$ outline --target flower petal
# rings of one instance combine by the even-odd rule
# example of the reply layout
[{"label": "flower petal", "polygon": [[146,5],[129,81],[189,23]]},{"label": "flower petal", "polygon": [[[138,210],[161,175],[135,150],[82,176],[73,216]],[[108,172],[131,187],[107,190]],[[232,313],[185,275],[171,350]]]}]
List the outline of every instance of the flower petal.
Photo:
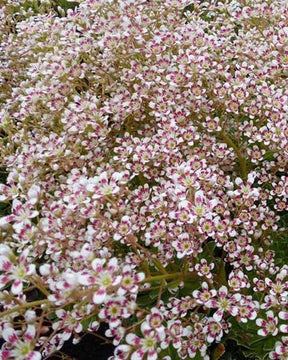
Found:
[{"label": "flower petal", "polygon": [[284,320],[288,320],[288,312],[282,311],[281,311],[278,316],[279,316],[280,319]]},{"label": "flower petal", "polygon": [[3,339],[8,342],[12,344],[17,341],[19,340],[19,339],[14,329],[9,327],[5,327],[2,333],[2,335]]},{"label": "flower petal", "polygon": [[0,218],[0,227],[6,225],[11,222],[14,221],[15,221],[16,217],[15,215],[10,215]]},{"label": "flower petal", "polygon": [[130,345],[137,345],[141,342],[140,341],[139,337],[134,334],[130,333],[128,334],[127,334],[126,338],[126,342]]},{"label": "flower petal", "polygon": [[34,326],[30,324],[31,325],[28,325],[24,336],[27,341],[30,341],[34,339],[36,332],[35,326]]},{"label": "flower petal", "polygon": [[288,325],[284,324],[279,326],[281,327],[279,328],[282,333],[288,333]]},{"label": "flower petal", "polygon": [[0,275],[0,289],[2,289],[8,282],[12,280],[12,276],[6,275]]},{"label": "flower petal", "polygon": [[18,295],[22,292],[23,288],[23,285],[22,280],[18,279],[16,279],[12,285],[11,290],[11,291],[14,295]]},{"label": "flower petal", "polygon": [[94,292],[93,298],[93,302],[96,304],[100,304],[104,302],[106,296],[106,292],[105,288],[100,288],[95,294]]},{"label": "flower petal", "polygon": [[144,356],[144,352],[141,350],[140,349],[136,350],[133,354],[132,353],[131,360],[142,360],[143,356]]},{"label": "flower petal", "polygon": [[34,351],[30,352],[26,357],[26,360],[41,360],[41,353],[36,351]]}]

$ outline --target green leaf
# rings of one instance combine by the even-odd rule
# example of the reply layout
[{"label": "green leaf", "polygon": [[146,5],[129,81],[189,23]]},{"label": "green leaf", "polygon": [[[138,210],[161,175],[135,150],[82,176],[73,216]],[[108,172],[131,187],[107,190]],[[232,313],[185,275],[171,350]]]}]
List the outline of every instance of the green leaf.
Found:
[{"label": "green leaf", "polygon": [[144,294],[146,295],[142,295],[138,296],[137,300],[137,304],[143,307],[145,307],[149,305],[150,307],[154,302],[155,304],[155,298],[153,299],[152,300],[149,294]]},{"label": "green leaf", "polygon": [[192,292],[200,288],[200,282],[198,280],[192,279],[191,280],[185,281],[184,286],[183,288],[179,290],[179,295],[183,297],[187,296],[191,296]]},{"label": "green leaf", "polygon": [[275,342],[276,344],[275,337],[266,338],[268,337],[266,337],[263,341],[262,346],[263,344],[263,350],[268,351],[266,352],[271,352],[275,347]]},{"label": "green leaf", "polygon": [[159,289],[155,289],[157,290],[154,290],[150,292],[149,293],[149,297],[154,300],[155,299],[157,299],[159,294]]},{"label": "green leaf", "polygon": [[217,244],[213,241],[209,241],[204,247],[204,249],[202,253],[200,254],[201,258],[208,260],[213,260],[214,258],[214,252],[216,245]]},{"label": "green leaf", "polygon": [[268,354],[275,347],[275,343],[280,340],[280,336],[276,337],[270,336],[262,337],[257,334],[257,331],[259,328],[254,321],[249,321],[245,324],[243,323],[239,323],[233,318],[229,321],[232,326],[231,330],[230,337],[236,341],[241,348],[243,352],[246,356],[252,356],[255,358],[264,359]]},{"label": "green leaf", "polygon": [[154,264],[158,270],[164,273],[166,273],[166,270],[158,259],[154,258],[156,259],[153,259]]},{"label": "green leaf", "polygon": [[83,326],[83,331],[86,331],[91,323],[98,320],[97,316],[95,315],[92,316],[81,321],[81,325]]}]

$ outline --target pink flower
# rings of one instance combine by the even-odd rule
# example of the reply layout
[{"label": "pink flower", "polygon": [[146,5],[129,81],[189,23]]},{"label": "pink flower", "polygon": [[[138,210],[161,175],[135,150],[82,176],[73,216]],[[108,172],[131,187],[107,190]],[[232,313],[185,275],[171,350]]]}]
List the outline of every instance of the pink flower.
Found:
[{"label": "pink flower", "polygon": [[243,197],[244,199],[249,198],[258,198],[259,196],[259,190],[258,188],[254,188],[252,187],[257,175],[255,172],[248,173],[246,185],[244,182],[241,178],[237,177],[235,180],[236,185],[240,188],[232,192],[228,192],[230,195]]},{"label": "pink flower", "polygon": [[282,342],[278,341],[276,342],[274,351],[270,352],[269,354],[269,358],[275,360],[286,360],[288,357],[288,337],[282,337]]},{"label": "pink flower", "polygon": [[161,347],[162,349],[166,349],[169,346],[170,342],[175,349],[179,349],[181,347],[181,343],[182,337],[186,335],[187,332],[185,330],[182,325],[181,321],[173,319],[174,320],[169,320],[167,323],[166,337],[163,342],[162,340]]},{"label": "pink flower", "polygon": [[[117,326],[116,328],[111,327],[111,328],[105,331],[105,336],[113,338],[113,344],[114,346],[118,346],[123,338],[124,338],[125,332],[125,328],[121,326]],[[119,349],[119,348],[120,347],[116,348]]]},{"label": "pink flower", "polygon": [[193,296],[199,304],[205,304],[210,300],[216,296],[217,292],[215,289],[213,289],[209,290],[209,287],[207,283],[205,282],[203,282],[201,286],[202,286],[202,291],[198,290],[193,291]]},{"label": "pink flower", "polygon": [[257,301],[253,301],[250,296],[244,296],[242,295],[240,302],[238,306],[238,316],[242,323],[247,323],[249,318],[249,320],[254,320],[257,316],[259,309],[259,304]]},{"label": "pink flower", "polygon": [[7,285],[9,282],[13,281],[11,288],[11,292],[16,295],[22,294],[23,286],[23,282],[29,282],[29,277],[35,273],[36,269],[35,264],[27,264],[27,258],[29,251],[28,249],[24,249],[19,259],[19,264],[14,264],[6,255],[0,256],[0,271],[4,272],[0,276],[0,289]]},{"label": "pink flower", "polygon": [[204,196],[204,192],[201,190],[195,192],[195,204],[193,207],[193,212],[199,217],[201,217],[207,214],[212,210],[213,210],[218,203],[218,201],[216,198],[212,200],[208,200],[207,202],[207,198]]},{"label": "pink flower", "polygon": [[122,270],[122,277],[121,281],[120,286],[117,292],[120,296],[122,296],[128,292],[131,293],[137,293],[138,289],[138,283],[145,279],[145,273],[141,272],[135,274],[135,270],[132,270],[131,266],[129,265],[125,265]]},{"label": "pink flower", "polygon": [[131,333],[126,336],[126,341],[130,346],[129,350],[132,349],[131,360],[142,360],[146,354],[147,360],[158,360],[158,344],[164,340],[165,336],[163,332],[159,332],[152,330],[146,329],[141,326],[142,336],[140,337],[136,335]]},{"label": "pink flower", "polygon": [[106,172],[102,172],[100,176],[97,176],[89,180],[88,184],[86,185],[86,189],[93,194],[92,197],[94,199],[99,199],[104,196],[114,195],[120,192],[120,188],[117,184],[122,181],[123,177],[124,177],[124,173],[119,173],[117,172],[113,173],[109,181],[108,179],[108,175]]},{"label": "pink flower", "polygon": [[116,229],[116,233],[114,234],[113,239],[117,241],[129,234],[132,230],[132,225],[129,216],[123,216],[120,223],[115,222],[114,224],[113,224]]},{"label": "pink flower", "polygon": [[279,313],[279,317],[281,320],[285,320],[286,322],[286,324],[281,324],[279,328],[282,333],[288,333],[288,323],[287,325],[288,317],[288,312],[286,311],[280,311]]},{"label": "pink flower", "polygon": [[208,343],[211,343],[215,341],[220,341],[223,335],[223,331],[221,323],[216,321],[213,319],[209,318],[205,327],[204,326],[204,331],[206,334],[206,336]]},{"label": "pink flower", "polygon": [[230,288],[234,290],[232,291],[238,291],[242,288],[250,287],[250,283],[246,275],[240,270],[233,270],[229,275],[228,283]]},{"label": "pink flower", "polygon": [[265,336],[266,336],[269,334],[273,335],[271,336],[276,336],[278,333],[278,318],[274,316],[274,314],[270,309],[266,314],[267,320],[266,320],[259,318],[256,319],[256,324],[262,328],[257,331],[258,335]]},{"label": "pink flower", "polygon": [[218,310],[213,314],[213,318],[217,321],[220,322],[222,319],[225,312],[229,313],[233,316],[237,316],[238,312],[239,312],[239,308],[238,304],[241,299],[241,295],[239,294],[228,294],[228,290],[226,286],[223,286],[219,289],[218,294],[218,299],[213,299],[208,301],[205,305],[206,306],[210,308],[215,308]]},{"label": "pink flower", "polygon": [[159,333],[164,332],[165,328],[163,324],[164,317],[163,316],[163,315],[159,309],[155,308],[153,308],[149,311],[151,311],[151,314],[146,316],[146,317],[145,321],[141,324],[141,329],[143,333],[147,332],[150,330],[154,330]]},{"label": "pink flower", "polygon": [[254,145],[252,149],[247,149],[247,154],[251,156],[251,160],[253,163],[257,163],[259,161],[263,159],[263,155],[264,155],[266,151],[263,148],[262,150],[256,145]]},{"label": "pink flower", "polygon": [[184,233],[180,235],[179,235],[177,240],[173,241],[172,244],[175,249],[177,253],[177,258],[181,259],[182,258],[187,255],[188,255],[192,254],[194,250],[194,246],[193,242],[188,233]]},{"label": "pink flower", "polygon": [[4,217],[0,218],[0,227],[7,224],[11,222],[14,222],[13,227],[16,229],[22,228],[26,223],[30,224],[30,219],[35,218],[39,214],[37,210],[32,210],[33,208],[33,204],[28,202],[24,204],[22,204],[19,200],[15,199],[12,204],[12,214]]},{"label": "pink flower", "polygon": [[84,314],[78,313],[74,310],[70,312],[71,311],[66,311],[63,309],[58,309],[60,310],[56,310],[55,314],[57,315],[58,321],[54,322],[52,328],[55,330],[60,330],[61,332],[61,336],[64,341],[68,340],[71,336],[73,332],[78,333],[79,333],[83,330],[83,326],[81,324],[81,320]]},{"label": "pink flower", "polygon": [[120,300],[108,300],[105,304],[105,308],[101,309],[99,313],[99,318],[109,322],[109,326],[111,330],[112,329],[119,327],[122,318],[126,318],[130,316],[126,308],[127,306],[127,301],[126,299],[122,300],[118,299]]},{"label": "pink flower", "polygon": [[83,271],[79,276],[79,283],[86,286],[97,285],[97,289],[94,293],[93,298],[93,302],[96,304],[100,304],[104,302],[107,295],[107,290],[112,287],[120,284],[122,277],[118,273],[119,270],[117,258],[111,258],[106,264],[106,259],[102,259],[96,258],[91,262],[92,272],[87,271]]},{"label": "pink flower", "polygon": [[276,278],[274,282],[269,278],[265,278],[265,282],[269,289],[270,294],[274,296],[280,296],[284,298],[287,297],[288,293],[288,281],[284,281],[285,278],[287,277],[288,273],[287,269],[282,269],[276,276]]},{"label": "pink flower", "polygon": [[5,201],[9,199],[16,199],[19,195],[19,188],[13,183],[11,183],[10,186],[8,186],[4,184],[0,184],[0,202]]},{"label": "pink flower", "polygon": [[195,265],[195,269],[197,272],[199,276],[204,276],[209,279],[211,279],[212,278],[211,269],[212,271],[215,265],[213,264],[215,263],[210,263],[209,266],[207,262],[205,259],[201,259],[200,261],[200,265],[199,263]]},{"label": "pink flower", "polygon": [[[34,350],[34,343],[36,332],[36,328],[32,325],[27,325],[26,330],[21,339],[13,328],[9,327],[4,328],[2,334],[3,338],[7,343],[5,344],[6,348],[5,352],[6,352],[4,359],[12,358],[16,360],[41,360],[41,356],[40,352]],[[3,358],[3,351],[2,356]]]}]

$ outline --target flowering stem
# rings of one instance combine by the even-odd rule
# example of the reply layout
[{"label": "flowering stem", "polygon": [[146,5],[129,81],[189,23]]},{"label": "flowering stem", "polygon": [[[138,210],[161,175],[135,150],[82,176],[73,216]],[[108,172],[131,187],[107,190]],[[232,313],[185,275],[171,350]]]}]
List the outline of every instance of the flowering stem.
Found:
[{"label": "flowering stem", "polygon": [[167,274],[167,271],[166,270],[158,259],[154,258],[156,259],[153,259],[154,264],[158,269],[158,270],[164,274]]},{"label": "flowering stem", "polygon": [[38,278],[34,278],[36,279],[30,279],[31,283],[33,283],[33,285],[41,291],[44,295],[49,296],[50,294],[45,287],[46,286],[43,286],[40,282],[39,284]]},{"label": "flowering stem", "polygon": [[157,309],[160,305],[161,297],[162,296],[163,288],[164,280],[162,280],[160,285],[157,299]]},{"label": "flowering stem", "polygon": [[181,272],[175,272],[177,273],[172,273],[168,274],[158,275],[145,278],[141,283],[144,283],[156,281],[161,281],[167,279],[178,277],[183,278],[183,273]]},{"label": "flowering stem", "polygon": [[223,131],[222,130],[221,135],[223,139],[227,144],[228,145],[233,148],[237,156],[240,166],[242,176],[243,180],[246,180],[247,178],[247,171],[246,160],[242,155],[241,151],[240,150],[228,135]]},{"label": "flowering stem", "polygon": [[[91,332],[90,334],[94,336],[99,339],[103,340],[105,344],[112,344],[113,342],[113,341],[106,338],[107,337],[102,336],[99,334]],[[86,333],[85,335],[87,335]]]},{"label": "flowering stem", "polygon": [[42,299],[44,300],[39,300],[31,302],[24,303],[20,305],[2,312],[0,314],[0,318],[10,314],[26,308],[30,308],[32,307],[50,303],[51,302],[47,299]]}]

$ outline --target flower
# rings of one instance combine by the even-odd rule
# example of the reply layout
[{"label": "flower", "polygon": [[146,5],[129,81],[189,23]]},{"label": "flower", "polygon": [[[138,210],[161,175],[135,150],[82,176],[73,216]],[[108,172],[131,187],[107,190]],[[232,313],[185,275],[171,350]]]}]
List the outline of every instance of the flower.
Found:
[{"label": "flower", "polygon": [[[282,311],[279,312],[279,317],[282,321],[283,320],[287,321],[288,319],[288,312]],[[279,328],[282,333],[288,333],[288,325],[286,324],[281,324]]]},{"label": "flower", "polygon": [[277,341],[275,344],[275,349],[271,352],[269,354],[269,358],[274,360],[286,360],[288,355],[288,337],[282,337],[282,343],[281,341]]},{"label": "flower", "polygon": [[138,289],[138,287],[137,283],[139,283],[145,279],[145,275],[143,272],[135,273],[130,265],[125,265],[122,270],[122,277],[121,281],[120,286],[117,292],[119,296],[125,295],[127,292],[132,293],[137,293]]},{"label": "flower", "polygon": [[211,269],[212,271],[215,265],[213,264],[215,263],[210,263],[209,266],[207,262],[205,259],[201,259],[200,261],[200,265],[199,263],[195,265],[195,269],[197,272],[199,276],[204,276],[208,279],[210,279],[212,278]]},{"label": "flower", "polygon": [[151,312],[150,315],[147,315],[145,320],[142,324],[141,327],[142,333],[147,332],[150,330],[155,330],[155,331],[160,333],[165,332],[165,328],[163,324],[162,323],[164,319],[164,318],[161,312],[157,308],[153,308],[149,311]]},{"label": "flower", "polygon": [[84,271],[79,275],[79,283],[86,286],[97,285],[96,289],[93,295],[93,302],[96,304],[100,304],[104,302],[107,295],[107,291],[109,288],[120,284],[122,278],[121,275],[118,275],[119,268],[118,266],[118,262],[116,258],[111,258],[105,266],[106,259],[102,259],[96,258],[91,262],[92,272]]},{"label": "flower", "polygon": [[119,173],[117,172],[113,173],[109,181],[108,178],[108,174],[104,171],[101,175],[91,178],[86,186],[86,189],[93,194],[92,197],[94,199],[98,199],[104,196],[114,195],[118,193],[120,191],[120,187],[116,184],[119,183],[123,179],[124,173]]},{"label": "flower", "polygon": [[265,320],[261,318],[257,318],[256,320],[256,324],[260,327],[262,327],[262,329],[259,329],[256,333],[262,336],[266,336],[269,334],[273,335],[271,336],[276,336],[278,333],[278,318],[274,316],[274,313],[270,310],[266,312],[267,320]]},{"label": "flower", "polygon": [[194,212],[196,216],[201,217],[207,214],[217,205],[218,201],[216,198],[212,200],[207,201],[206,196],[205,198],[204,193],[202,190],[198,190],[200,191],[195,192],[195,204],[193,207],[193,212]]},{"label": "flower", "polygon": [[56,310],[55,314],[57,315],[58,321],[54,322],[52,328],[55,330],[61,329],[61,331],[63,331],[61,335],[63,340],[65,341],[69,339],[74,331],[76,332],[74,333],[80,333],[83,329],[83,325],[82,327],[81,320],[83,315],[81,313],[77,313],[77,311],[66,311],[63,309],[58,309],[60,310]]},{"label": "flower", "polygon": [[221,286],[219,290],[218,291],[218,299],[213,299],[208,301],[205,305],[206,306],[210,308],[215,308],[218,310],[213,314],[213,318],[217,321],[220,322],[222,319],[225,312],[227,312],[233,316],[237,316],[239,311],[239,301],[241,300],[241,296],[239,293],[231,295],[232,294],[228,294],[228,290],[226,286]]},{"label": "flower", "polygon": [[142,337],[136,335],[131,333],[127,334],[125,340],[131,346],[127,350],[131,350],[131,360],[141,360],[146,354],[147,360],[156,360],[158,357],[158,347],[158,343],[164,340],[165,336],[164,332],[158,332],[154,330],[145,329],[145,327],[141,326]]},{"label": "flower", "polygon": [[6,255],[0,256],[0,271],[4,272],[0,277],[0,289],[2,288],[12,281],[13,281],[11,288],[12,294],[18,295],[22,293],[23,287],[23,282],[28,284],[30,275],[35,274],[36,270],[35,264],[27,264],[27,258],[29,253],[29,249],[24,249],[19,259],[19,264],[14,264]]},{"label": "flower", "polygon": [[208,319],[206,326],[204,327],[204,331],[206,334],[206,336],[208,343],[211,343],[215,341],[220,341],[223,335],[223,331],[221,323],[216,321],[213,319]]},{"label": "flower", "polygon": [[31,224],[30,219],[34,218],[38,216],[39,212],[35,210],[32,210],[34,204],[30,202],[23,204],[18,200],[14,199],[12,203],[12,214],[4,217],[0,218],[0,227],[5,225],[11,222],[14,222],[13,227],[16,229],[20,229],[27,224]]},{"label": "flower", "polygon": [[209,290],[209,287],[207,283],[205,282],[204,281],[201,285],[203,292],[199,290],[197,290],[193,291],[193,296],[199,304],[205,304],[211,299],[216,296],[217,292],[215,289],[213,289]]},{"label": "flower", "polygon": [[40,352],[34,350],[34,340],[36,332],[35,326],[31,325],[27,325],[26,331],[21,338],[13,328],[9,327],[4,328],[2,334],[3,338],[6,342],[6,349],[2,350],[2,354],[1,354],[4,359],[12,358],[16,360],[41,360],[41,356]]},{"label": "flower", "polygon": [[[287,265],[280,263],[279,247],[272,243],[286,230],[285,214],[288,194],[287,61],[287,5],[285,0],[269,1],[256,0],[245,6],[244,1],[134,0],[81,0],[79,6],[54,5],[55,1],[6,0],[0,10],[0,104],[1,161],[0,208],[0,283],[1,333],[6,333],[0,357],[8,360],[19,347],[18,357],[48,357],[61,348],[67,339],[77,342],[82,331],[98,331],[101,321],[109,325],[107,332],[117,346],[113,360],[131,359],[184,358],[208,359],[223,351],[222,344],[214,345],[236,335],[241,322],[249,333],[248,321],[257,323],[259,332],[253,335],[256,342],[267,333],[276,344],[271,357],[282,360],[287,354]],[[24,334],[31,324],[36,338],[25,342]],[[269,351],[264,348],[254,356],[267,357]],[[8,331],[17,340],[9,342]],[[261,350],[249,344],[251,352]]]}]

